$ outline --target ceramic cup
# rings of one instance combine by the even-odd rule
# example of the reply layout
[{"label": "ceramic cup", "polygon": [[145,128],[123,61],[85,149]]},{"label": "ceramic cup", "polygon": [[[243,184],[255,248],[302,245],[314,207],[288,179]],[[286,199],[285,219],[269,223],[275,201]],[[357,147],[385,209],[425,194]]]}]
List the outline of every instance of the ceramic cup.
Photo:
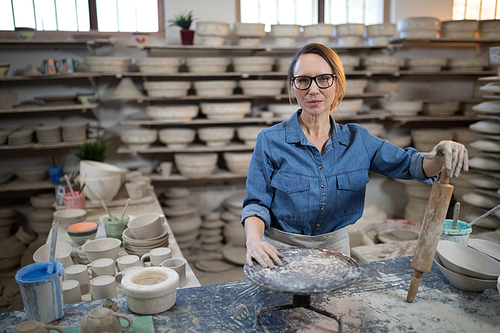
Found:
[{"label": "ceramic cup", "polygon": [[62,328],[57,326],[44,324],[40,322],[33,320],[29,320],[21,323],[11,332],[14,333],[49,333],[51,329],[59,332],[63,333],[66,331]]},{"label": "ceramic cup", "polygon": [[69,304],[74,303],[81,302],[81,294],[80,285],[79,281],[75,280],[66,280],[64,281],[63,282],[63,300],[64,304]]},{"label": "ceramic cup", "polygon": [[136,255],[129,255],[118,258],[115,263],[118,271],[122,271],[127,268],[135,266],[140,266],[139,262],[140,258]]},{"label": "ceramic cup", "polygon": [[120,285],[123,278],[126,275],[137,270],[145,269],[141,266],[133,266],[127,268],[122,271],[117,273],[115,277],[115,280],[118,285]]},{"label": "ceramic cup", "polygon": [[141,257],[140,262],[143,267],[154,266],[158,266],[164,261],[171,258],[172,257],[171,250],[172,249],[166,248],[155,248],[150,251],[150,252],[145,254]]},{"label": "ceramic cup", "polygon": [[113,259],[109,258],[102,258],[100,259],[94,260],[93,262],[87,265],[87,266],[90,270],[90,275],[94,278],[99,276],[106,275],[114,276],[115,274],[115,262]]},{"label": "ceramic cup", "polygon": [[165,178],[170,176],[172,171],[173,163],[171,162],[161,162],[159,166],[157,167],[157,171],[161,176]]},{"label": "ceramic cup", "polygon": [[[130,317],[107,308],[99,307],[94,309],[84,316],[81,323],[80,329],[80,333],[112,332],[123,332],[128,330],[132,327],[133,323],[132,319]],[[128,326],[123,326],[119,319],[124,319],[128,322]]]},{"label": "ceramic cup", "polygon": [[143,165],[145,166],[140,166],[136,169],[140,171],[143,176],[148,176],[152,173],[153,169],[153,166],[149,165]]},{"label": "ceramic cup", "polygon": [[160,266],[163,267],[170,268],[177,272],[179,276],[179,288],[183,287],[186,283],[187,282],[186,277],[186,260],[182,258],[171,258],[161,262]]},{"label": "ceramic cup", "polygon": [[107,275],[103,275],[92,279],[90,282],[91,288],[91,296],[92,300],[111,298],[117,297],[115,277]]},{"label": "ceramic cup", "polygon": [[64,269],[64,280],[77,280],[80,284],[80,288],[82,296],[83,295],[89,292],[89,276],[87,268],[87,267],[88,266],[79,264],[77,265],[70,266]]},{"label": "ceramic cup", "polygon": [[127,193],[131,199],[138,199],[143,197],[144,193],[145,185],[141,183],[137,182],[129,182],[131,183],[126,183],[125,186]]}]

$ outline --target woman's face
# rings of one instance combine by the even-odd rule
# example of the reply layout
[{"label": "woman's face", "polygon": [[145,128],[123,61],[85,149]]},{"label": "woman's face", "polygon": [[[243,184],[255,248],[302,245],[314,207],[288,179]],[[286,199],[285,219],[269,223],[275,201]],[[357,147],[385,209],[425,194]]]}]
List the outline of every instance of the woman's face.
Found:
[{"label": "woman's face", "polygon": [[[292,81],[292,90],[296,97],[298,103],[304,112],[312,116],[316,116],[325,113],[329,114],[331,105],[332,105],[337,87],[335,78],[333,84],[330,88],[319,88],[316,82],[312,81],[310,87],[305,90],[296,89]],[[316,54],[302,54],[299,58],[296,64],[294,72],[294,77],[303,76],[315,77],[322,74],[333,74],[333,71],[326,61],[320,56]]]}]

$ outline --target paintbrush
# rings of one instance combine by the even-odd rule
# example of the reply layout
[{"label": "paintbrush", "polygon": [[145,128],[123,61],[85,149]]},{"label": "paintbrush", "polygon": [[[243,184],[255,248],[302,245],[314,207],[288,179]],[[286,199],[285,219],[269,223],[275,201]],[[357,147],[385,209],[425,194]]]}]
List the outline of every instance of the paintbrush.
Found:
[{"label": "paintbrush", "polygon": [[58,227],[58,223],[55,219],[52,226],[51,243],[51,244],[49,256],[49,260],[47,268],[47,273],[50,275],[54,273],[54,269],[55,251],[57,236]]},{"label": "paintbrush", "polygon": [[82,177],[81,185],[80,186],[79,194],[80,196],[85,186],[86,176],[88,174],[84,173]]},{"label": "paintbrush", "polygon": [[128,207],[129,203],[131,199],[129,197],[128,199],[125,206],[124,210],[121,216],[120,221],[123,221],[123,219],[125,215],[125,213]]},{"label": "paintbrush", "polygon": [[96,192],[96,195],[100,201],[103,207],[109,216],[112,222],[113,218],[113,217],[110,212],[104,201],[100,195]]},{"label": "paintbrush", "polygon": [[68,186],[70,190],[72,196],[74,197],[75,195],[75,193],[72,186],[71,185],[70,181],[67,174],[64,175],[66,176],[64,176]]}]

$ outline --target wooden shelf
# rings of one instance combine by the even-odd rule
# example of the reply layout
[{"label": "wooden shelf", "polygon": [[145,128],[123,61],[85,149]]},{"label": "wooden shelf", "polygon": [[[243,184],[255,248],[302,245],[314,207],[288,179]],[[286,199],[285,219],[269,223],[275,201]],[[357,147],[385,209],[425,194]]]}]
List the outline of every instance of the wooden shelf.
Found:
[{"label": "wooden shelf", "polygon": [[441,44],[445,46],[474,46],[478,44],[496,44],[500,43],[500,40],[495,40],[479,38],[465,39],[436,38],[391,38],[389,40],[391,44],[403,44],[401,45],[410,44],[430,44],[437,45]]},{"label": "wooden shelf", "polygon": [[419,122],[450,122],[454,121],[465,122],[471,122],[480,120],[474,116],[462,116],[458,115],[448,116],[430,116],[420,115],[422,116],[408,117],[392,117],[391,120],[398,123],[403,124]]},{"label": "wooden shelf", "polygon": [[31,75],[23,75],[4,77],[0,77],[0,82],[5,81],[18,81],[41,80],[50,80],[83,79],[89,79],[102,76],[98,73],[80,72],[74,72],[76,73],[68,74],[60,73],[51,75],[47,74]]},{"label": "wooden shelf", "polygon": [[21,191],[37,190],[50,189],[54,189],[54,185],[49,180],[40,182],[32,183],[28,183],[20,179],[14,179],[16,180],[9,181],[1,185],[0,186],[0,192]]},{"label": "wooden shelf", "polygon": [[[68,148],[77,147],[82,145],[84,141],[80,141],[78,142],[69,142],[47,143],[31,143],[24,145],[0,145],[0,151],[4,151],[25,150],[36,150],[53,149]],[[87,140],[90,141],[92,140]]]},{"label": "wooden shelf", "polygon": [[89,40],[83,39],[43,39],[39,40],[35,39],[30,41],[21,40],[17,39],[0,39],[0,46],[17,47],[32,47],[34,46],[47,48],[47,46],[64,47],[72,47],[79,46],[77,47],[98,46],[113,45],[116,43],[111,40],[103,38],[104,39],[93,39]]},{"label": "wooden shelf", "polygon": [[[221,180],[242,179],[246,179],[246,175],[236,174],[227,170],[217,169],[214,173],[207,177],[204,177],[203,180]],[[197,179],[188,178],[183,176],[179,174],[173,174],[169,177],[163,177],[158,174],[151,174],[149,177],[151,181],[172,181],[176,182],[189,181],[196,181]]]},{"label": "wooden shelf", "polygon": [[[482,77],[477,80],[481,81],[500,81],[500,76],[496,75],[494,76],[486,77]],[[497,74],[496,72],[495,74]]]},{"label": "wooden shelf", "polygon": [[96,109],[99,105],[99,103],[93,103],[88,105],[78,104],[74,104],[60,105],[48,106],[26,107],[20,107],[9,109],[0,109],[0,114],[4,113],[17,113],[40,112],[64,111],[76,110],[80,110],[85,113],[87,110]]},{"label": "wooden shelf", "polygon": [[195,144],[189,145],[185,148],[169,148],[165,146],[153,145],[147,149],[141,150],[133,150],[125,146],[120,146],[117,151],[117,153],[122,154],[150,153],[183,153],[216,152],[232,152],[253,151],[254,147],[236,143],[231,143],[226,146],[222,147],[209,147],[205,145],[199,144]]}]

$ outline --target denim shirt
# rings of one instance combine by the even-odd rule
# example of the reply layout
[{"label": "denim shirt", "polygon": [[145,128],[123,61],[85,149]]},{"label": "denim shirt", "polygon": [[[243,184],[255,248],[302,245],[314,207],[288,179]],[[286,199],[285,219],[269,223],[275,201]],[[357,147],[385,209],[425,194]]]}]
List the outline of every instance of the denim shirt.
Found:
[{"label": "denim shirt", "polygon": [[259,134],[252,157],[246,183],[247,194],[243,204],[242,225],[247,217],[256,216],[263,220],[266,228],[273,227],[286,232],[304,235],[319,235],[335,231],[354,223],[362,216],[366,187],[369,180],[368,172],[372,171],[389,177],[403,179],[413,179],[431,185],[438,177],[425,177],[422,167],[422,160],[424,155],[413,148],[402,149],[373,135],[363,127],[357,124],[339,125],[330,117],[333,130],[333,135],[327,142],[322,153],[307,139],[299,124],[298,116],[302,110],[298,110],[291,118],[264,130]]}]

